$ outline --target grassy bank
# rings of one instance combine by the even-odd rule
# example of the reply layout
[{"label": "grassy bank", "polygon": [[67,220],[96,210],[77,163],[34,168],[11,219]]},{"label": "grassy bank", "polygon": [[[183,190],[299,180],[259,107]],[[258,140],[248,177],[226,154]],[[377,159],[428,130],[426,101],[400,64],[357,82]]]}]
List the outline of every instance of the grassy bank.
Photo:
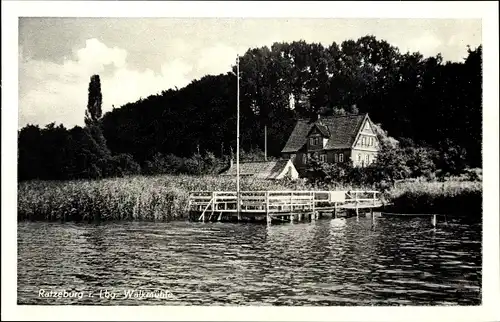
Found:
[{"label": "grassy bank", "polygon": [[[184,175],[175,176],[168,175],[153,177],[140,176],[89,181],[85,180],[60,182],[56,181],[30,181],[18,183],[18,219],[45,220],[163,220],[173,219],[185,216],[188,202],[188,192],[195,190],[235,190],[235,178],[207,176],[196,177]],[[477,213],[481,211],[482,190],[480,182],[460,182],[448,181],[443,183],[433,182],[409,183],[411,182],[399,183],[384,193],[384,201],[393,203],[394,211],[411,212],[453,213],[467,209],[471,209]],[[281,182],[241,178],[241,190],[281,190],[292,189],[297,190],[316,189],[302,180],[291,182]],[[351,190],[355,187],[331,185],[320,189]]]}]

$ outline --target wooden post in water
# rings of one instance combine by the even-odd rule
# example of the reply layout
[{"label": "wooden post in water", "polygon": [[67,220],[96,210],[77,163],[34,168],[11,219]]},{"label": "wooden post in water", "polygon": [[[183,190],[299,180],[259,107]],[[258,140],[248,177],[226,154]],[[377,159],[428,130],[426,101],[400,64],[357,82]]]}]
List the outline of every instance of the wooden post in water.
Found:
[{"label": "wooden post in water", "polygon": [[266,210],[266,214],[268,217],[269,213],[269,191],[266,191],[265,196]]},{"label": "wooden post in water", "polygon": [[211,213],[210,217],[209,218],[209,222],[214,214],[215,206],[216,202],[215,198],[216,196],[215,192],[212,192],[212,198]]},{"label": "wooden post in water", "polygon": [[358,199],[357,192],[355,192],[355,206],[356,220],[359,221],[359,216],[358,203]]},{"label": "wooden post in water", "polygon": [[311,207],[314,214],[315,210],[315,193],[313,192],[311,192],[311,197],[312,207]]},{"label": "wooden post in water", "polygon": [[433,227],[436,227],[437,221],[437,217],[435,213],[432,217],[432,223]]},{"label": "wooden post in water", "polygon": [[337,218],[337,202],[335,202],[334,205],[334,212],[333,215],[334,213],[334,218]]}]

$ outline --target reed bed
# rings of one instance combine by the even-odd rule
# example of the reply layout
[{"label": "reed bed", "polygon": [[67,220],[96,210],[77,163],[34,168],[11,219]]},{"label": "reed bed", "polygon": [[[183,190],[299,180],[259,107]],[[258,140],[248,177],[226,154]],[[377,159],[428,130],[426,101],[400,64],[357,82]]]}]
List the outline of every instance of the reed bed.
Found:
[{"label": "reed bed", "polygon": [[429,213],[459,215],[465,215],[480,216],[482,213],[482,183],[479,181],[458,181],[450,180],[443,182],[406,182],[398,183],[384,194],[384,198],[392,204],[391,209],[396,212],[421,213]]},{"label": "reed bed", "polygon": [[[202,190],[235,190],[235,178],[209,176],[167,175],[152,177],[139,176],[98,180],[56,181],[30,181],[18,183],[18,219],[43,220],[74,220],[78,221],[107,220],[168,220],[185,216],[187,211],[189,191]],[[242,178],[240,186],[242,190],[263,190],[306,189],[305,181],[289,182],[279,182],[264,180],[251,180]]]},{"label": "reed bed", "polygon": [[[18,220],[72,220],[76,221],[139,220],[168,220],[185,217],[187,213],[189,191],[209,190],[214,191],[236,190],[235,178],[216,176],[165,175],[152,177],[136,176],[98,180],[56,181],[27,181],[18,183]],[[409,212],[445,212],[449,213],[471,209],[480,213],[482,197],[481,182],[451,182],[441,182],[399,183],[383,194],[384,201],[392,203],[395,210]],[[241,178],[240,185],[241,190],[350,190],[357,189],[370,191],[374,187],[354,187],[347,185],[311,186],[305,180],[289,181],[276,181]]]}]

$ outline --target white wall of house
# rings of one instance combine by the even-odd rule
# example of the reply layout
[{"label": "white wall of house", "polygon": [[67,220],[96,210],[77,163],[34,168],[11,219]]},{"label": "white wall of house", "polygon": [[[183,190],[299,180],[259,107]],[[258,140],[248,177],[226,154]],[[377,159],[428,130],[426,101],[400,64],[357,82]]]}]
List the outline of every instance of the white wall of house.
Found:
[{"label": "white wall of house", "polygon": [[282,179],[288,176],[290,179],[294,180],[299,178],[299,174],[297,170],[293,164],[291,160],[288,161],[288,162],[281,173],[275,178],[278,179]]}]

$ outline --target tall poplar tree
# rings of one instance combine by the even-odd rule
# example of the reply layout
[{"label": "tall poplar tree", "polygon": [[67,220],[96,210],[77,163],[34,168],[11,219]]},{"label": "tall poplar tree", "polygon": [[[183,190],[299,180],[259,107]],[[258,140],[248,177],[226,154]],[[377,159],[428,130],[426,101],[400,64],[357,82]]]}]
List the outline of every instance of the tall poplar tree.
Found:
[{"label": "tall poplar tree", "polygon": [[88,91],[88,100],[87,109],[85,113],[85,124],[88,126],[92,124],[97,124],[102,116],[102,97],[100,79],[99,75],[91,75]]}]

